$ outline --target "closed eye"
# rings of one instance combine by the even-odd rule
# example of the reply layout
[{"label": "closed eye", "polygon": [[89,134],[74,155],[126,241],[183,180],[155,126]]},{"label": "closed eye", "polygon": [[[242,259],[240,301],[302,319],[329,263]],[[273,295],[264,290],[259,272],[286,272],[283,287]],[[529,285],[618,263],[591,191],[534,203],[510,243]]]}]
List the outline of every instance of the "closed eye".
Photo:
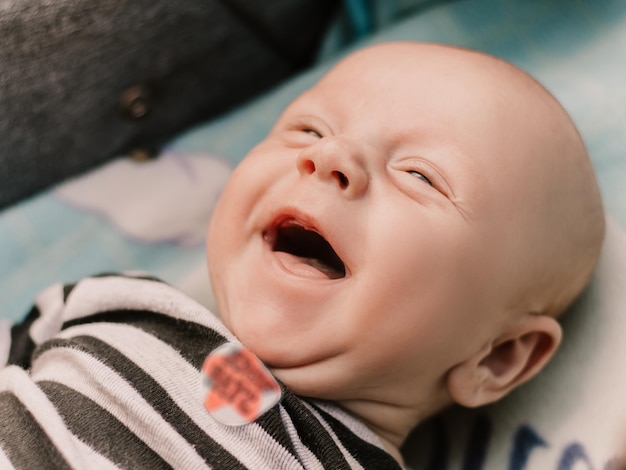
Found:
[{"label": "closed eye", "polygon": [[415,170],[410,170],[406,172],[410,174],[413,176],[414,176],[418,179],[423,181],[431,186],[433,186],[433,185],[430,179],[423,174]]},{"label": "closed eye", "polygon": [[322,138],[322,135],[317,131],[313,129],[309,128],[303,128],[302,131],[303,132],[313,136],[317,138]]}]

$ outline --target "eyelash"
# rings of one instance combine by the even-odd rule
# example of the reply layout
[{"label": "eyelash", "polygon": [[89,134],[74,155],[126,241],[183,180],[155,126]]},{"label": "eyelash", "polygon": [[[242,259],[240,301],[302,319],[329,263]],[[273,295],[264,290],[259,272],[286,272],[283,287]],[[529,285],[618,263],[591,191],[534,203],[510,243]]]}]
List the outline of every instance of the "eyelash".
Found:
[{"label": "eyelash", "polygon": [[310,128],[304,128],[303,127],[302,132],[309,134],[320,139],[324,137],[319,133],[319,132],[314,129]]},{"label": "eyelash", "polygon": [[433,186],[433,184],[429,178],[422,173],[418,171],[414,170],[410,170],[406,172],[417,177],[425,182],[431,186]]}]

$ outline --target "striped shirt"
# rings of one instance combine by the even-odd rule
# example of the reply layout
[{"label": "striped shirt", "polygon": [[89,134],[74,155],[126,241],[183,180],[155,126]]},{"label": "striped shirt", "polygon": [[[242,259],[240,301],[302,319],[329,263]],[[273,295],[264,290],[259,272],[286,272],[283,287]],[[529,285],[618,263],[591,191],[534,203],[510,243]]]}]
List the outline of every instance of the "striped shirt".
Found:
[{"label": "striped shirt", "polygon": [[42,292],[24,321],[17,325],[0,324],[0,364],[7,364],[0,372],[0,468],[157,469],[163,468],[266,469],[348,469],[352,468],[399,469],[400,465],[383,449],[379,440],[366,426],[331,403],[299,398],[283,386],[280,402],[250,424],[231,426],[216,421],[204,407],[200,371],[204,360],[211,351],[228,342],[238,343],[232,333],[207,309],[160,280],[140,275],[104,275],[85,279],[73,285],[55,285]]}]

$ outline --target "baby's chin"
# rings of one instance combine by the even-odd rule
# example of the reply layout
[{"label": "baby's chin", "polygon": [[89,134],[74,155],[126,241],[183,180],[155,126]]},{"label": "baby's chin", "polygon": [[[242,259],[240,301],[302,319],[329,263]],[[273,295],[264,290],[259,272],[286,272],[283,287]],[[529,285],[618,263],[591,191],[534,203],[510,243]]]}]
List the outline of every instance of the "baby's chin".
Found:
[{"label": "baby's chin", "polygon": [[239,326],[238,322],[232,322],[232,326],[226,325],[245,347],[252,351],[272,372],[277,378],[296,393],[319,398],[329,398],[318,395],[328,388],[321,383],[324,371],[328,371],[340,363],[336,360],[340,355],[323,341],[303,335],[276,332],[272,335],[260,333],[259,328],[250,327],[249,322]]},{"label": "baby's chin", "polygon": [[262,335],[255,334],[247,329],[242,330],[236,328],[233,332],[242,343],[246,347],[252,351],[267,367],[277,371],[287,371],[306,368],[325,360],[324,354],[314,351],[307,347],[302,346],[298,347],[299,340],[293,336],[289,336],[285,337],[277,335],[269,339],[265,339]]},{"label": "baby's chin", "polygon": [[336,371],[321,362],[301,366],[288,368],[274,367],[269,367],[274,376],[295,394],[301,396],[323,400],[340,400],[346,398],[346,387],[338,385],[344,380],[338,380],[335,376]]}]

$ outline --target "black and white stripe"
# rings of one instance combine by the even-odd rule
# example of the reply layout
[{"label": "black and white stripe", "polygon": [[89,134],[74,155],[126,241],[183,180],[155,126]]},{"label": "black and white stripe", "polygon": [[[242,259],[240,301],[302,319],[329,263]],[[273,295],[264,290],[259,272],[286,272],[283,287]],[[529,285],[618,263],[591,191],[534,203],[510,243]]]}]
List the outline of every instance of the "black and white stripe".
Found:
[{"label": "black and white stripe", "polygon": [[307,403],[284,388],[281,402],[255,422],[244,426],[228,426],[215,421],[203,406],[203,394],[199,370],[206,356],[219,345],[236,339],[209,311],[170,286],[148,276],[108,274],[83,280],[73,285],[56,285],[44,291],[23,323],[0,331],[0,339],[11,339],[11,344],[0,358],[12,363],[0,372],[0,468],[130,468],[299,469],[400,468],[381,447],[376,437],[361,424],[329,403]]}]

